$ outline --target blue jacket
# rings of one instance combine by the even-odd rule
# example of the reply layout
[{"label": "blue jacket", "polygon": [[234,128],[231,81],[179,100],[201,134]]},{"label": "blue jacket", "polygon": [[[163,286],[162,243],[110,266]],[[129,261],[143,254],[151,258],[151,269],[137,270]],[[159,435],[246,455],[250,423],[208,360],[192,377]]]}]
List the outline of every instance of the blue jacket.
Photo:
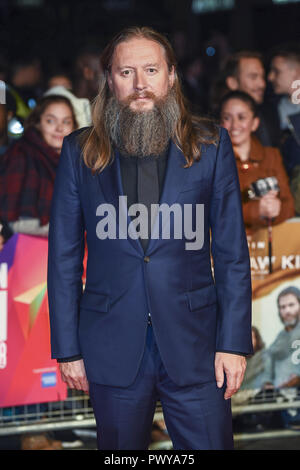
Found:
[{"label": "blue jacket", "polygon": [[[170,378],[180,386],[198,384],[214,380],[214,358],[216,350],[252,354],[251,327],[251,281],[248,249],[242,215],[240,191],[235,160],[227,131],[221,128],[219,146],[210,145],[203,148],[201,159],[189,168],[183,168],[185,161],[183,153],[171,142],[165,179],[160,204],[192,204],[194,218],[196,204],[204,204],[204,237],[202,247],[196,250],[186,250],[186,238],[151,239],[145,254],[139,240],[130,236],[113,238],[99,239],[96,232],[97,225],[101,219],[97,213],[99,205],[109,203],[115,207],[115,223],[117,229],[122,215],[119,210],[119,196],[123,195],[118,152],[114,156],[113,163],[94,176],[83,162],[76,138],[78,131],[65,138],[56,178],[50,218],[48,267],[48,291],[51,331],[52,358],[65,358],[82,354],[89,381],[106,385],[126,387],[134,381],[143,355],[149,313],[151,313],[154,332],[161,357]],[[88,255],[85,290],[82,285],[82,266],[85,230],[87,239]],[[214,260],[212,269],[210,252]],[[173,226],[171,217],[171,236]]]}]

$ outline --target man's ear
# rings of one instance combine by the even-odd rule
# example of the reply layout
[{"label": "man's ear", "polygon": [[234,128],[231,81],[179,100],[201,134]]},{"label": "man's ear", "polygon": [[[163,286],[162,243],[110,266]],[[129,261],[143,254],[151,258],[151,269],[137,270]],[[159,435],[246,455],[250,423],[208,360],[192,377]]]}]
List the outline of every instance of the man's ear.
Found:
[{"label": "man's ear", "polygon": [[111,92],[113,92],[113,84],[111,76],[109,71],[106,71],[106,73],[107,83]]},{"label": "man's ear", "polygon": [[231,76],[228,76],[226,79],[226,84],[229,89],[233,91],[237,90],[239,85],[238,86],[238,81],[235,77]]}]

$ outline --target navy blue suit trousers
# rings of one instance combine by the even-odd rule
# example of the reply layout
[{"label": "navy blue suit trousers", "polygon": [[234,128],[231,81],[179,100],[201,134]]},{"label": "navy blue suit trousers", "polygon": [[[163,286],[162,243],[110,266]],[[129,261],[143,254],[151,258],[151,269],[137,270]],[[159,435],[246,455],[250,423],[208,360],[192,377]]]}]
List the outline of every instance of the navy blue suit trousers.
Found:
[{"label": "navy blue suit trousers", "polygon": [[166,426],[175,450],[233,450],[232,421],[230,400],[224,400],[225,385],[219,389],[214,381],[192,386],[178,386],[170,379],[162,362],[152,328],[149,324],[147,334],[145,350],[139,371],[133,383],[127,388],[109,386],[90,383],[90,396],[97,424],[97,438],[99,450],[147,450],[150,441],[153,418],[157,400],[161,401]]}]

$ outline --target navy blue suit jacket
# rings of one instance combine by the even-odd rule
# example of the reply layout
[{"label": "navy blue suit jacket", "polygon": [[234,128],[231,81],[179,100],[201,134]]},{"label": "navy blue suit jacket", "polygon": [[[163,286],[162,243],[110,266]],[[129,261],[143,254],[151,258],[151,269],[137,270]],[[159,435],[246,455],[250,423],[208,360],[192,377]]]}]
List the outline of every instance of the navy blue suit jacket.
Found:
[{"label": "navy blue suit jacket", "polygon": [[[189,168],[183,168],[185,161],[183,153],[171,142],[163,190],[160,203],[173,204],[204,204],[204,244],[199,250],[186,250],[186,239],[151,239],[145,254],[139,240],[132,237],[100,240],[95,231],[100,218],[96,214],[99,204],[110,203],[116,208],[116,228],[119,221],[119,196],[123,194],[119,160],[117,152],[112,164],[94,176],[83,162],[76,138],[78,131],[65,138],[56,178],[50,220],[48,268],[48,290],[51,332],[52,358],[65,358],[81,354],[84,360],[88,380],[100,384],[125,387],[133,382],[143,355],[146,335],[148,314],[151,313],[154,332],[161,357],[170,378],[180,386],[204,383],[215,379],[214,358],[216,350],[252,354],[251,327],[251,281],[248,249],[244,227],[237,170],[230,140],[226,130],[221,128],[219,146],[211,145],[203,147],[201,159]],[[86,282],[84,292],[82,284],[82,268],[85,230],[88,247]],[[211,264],[211,253],[213,257],[213,270]]]}]

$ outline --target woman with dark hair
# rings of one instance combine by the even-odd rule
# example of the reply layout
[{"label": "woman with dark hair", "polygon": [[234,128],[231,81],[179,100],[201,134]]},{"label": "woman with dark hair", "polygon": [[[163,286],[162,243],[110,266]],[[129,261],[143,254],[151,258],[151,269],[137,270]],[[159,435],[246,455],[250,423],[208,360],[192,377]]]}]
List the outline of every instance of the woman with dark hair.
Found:
[{"label": "woman with dark hair", "polygon": [[77,128],[76,118],[70,101],[66,97],[52,95],[41,99],[28,117],[24,124],[25,131],[23,136],[9,148],[2,158],[2,168],[0,186],[0,218],[8,223],[13,232],[18,232],[43,235],[47,236],[51,202],[56,171],[59,160],[64,137]]},{"label": "woman with dark hair", "polygon": [[[264,147],[253,133],[257,130],[259,123],[256,104],[251,96],[241,91],[233,91],[224,96],[221,101],[220,110],[221,125],[228,130],[235,154],[242,196],[244,221],[247,229],[255,229],[266,226],[271,221],[275,224],[279,224],[295,215],[293,196],[290,191],[288,179],[279,150],[274,147]],[[265,178],[273,177],[271,182]],[[263,187],[264,191],[259,190]]]}]

